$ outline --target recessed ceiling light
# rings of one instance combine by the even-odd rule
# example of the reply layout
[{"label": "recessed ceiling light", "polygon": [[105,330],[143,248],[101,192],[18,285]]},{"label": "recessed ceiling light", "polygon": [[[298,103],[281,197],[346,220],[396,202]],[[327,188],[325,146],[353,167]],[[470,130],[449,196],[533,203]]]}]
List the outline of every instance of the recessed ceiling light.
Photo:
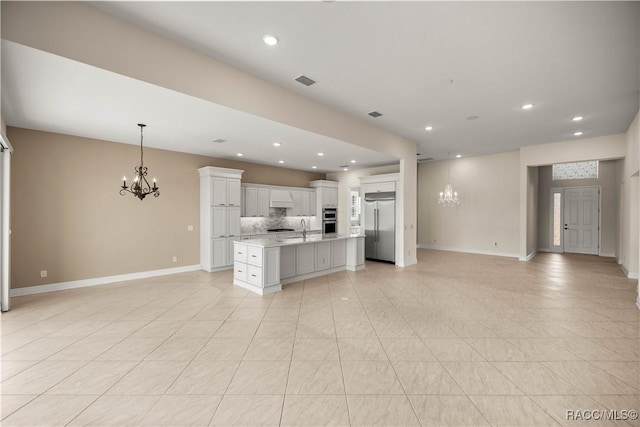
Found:
[{"label": "recessed ceiling light", "polygon": [[320,156],[324,156],[324,153],[322,152],[318,152],[317,155]]},{"label": "recessed ceiling light", "polygon": [[277,44],[278,42],[279,41],[277,37],[272,35],[264,35],[263,38],[264,43],[270,46],[273,46]]},{"label": "recessed ceiling light", "polygon": [[351,160],[350,163],[354,164],[354,163],[358,162],[355,160]]},{"label": "recessed ceiling light", "polygon": [[577,121],[575,122],[583,120],[583,116],[576,116],[572,118],[572,121]]},{"label": "recessed ceiling light", "polygon": [[529,103],[527,104],[522,105],[522,109],[524,110],[528,110],[533,108],[534,104]]},{"label": "recessed ceiling light", "polygon": [[317,169],[317,166],[312,166],[312,169]]},{"label": "recessed ceiling light", "polygon": [[581,131],[577,131],[572,134],[575,136],[579,136],[583,135],[583,132]]},{"label": "recessed ceiling light", "polygon": [[239,157],[242,157],[243,155],[243,153],[237,153],[238,158]]},{"label": "recessed ceiling light", "polygon": [[433,130],[433,126],[426,126],[425,129],[426,131],[430,131]]},{"label": "recessed ceiling light", "polygon": [[279,160],[278,163],[283,164],[284,162],[284,160]]},{"label": "recessed ceiling light", "polygon": [[460,158],[463,156],[461,154],[457,154],[456,157],[456,158]]},{"label": "recessed ceiling light", "polygon": [[282,144],[278,142],[274,142],[273,145],[273,146],[278,147],[282,146],[280,145]]},{"label": "recessed ceiling light", "polygon": [[346,168],[343,168],[344,171],[348,171],[350,169]]}]

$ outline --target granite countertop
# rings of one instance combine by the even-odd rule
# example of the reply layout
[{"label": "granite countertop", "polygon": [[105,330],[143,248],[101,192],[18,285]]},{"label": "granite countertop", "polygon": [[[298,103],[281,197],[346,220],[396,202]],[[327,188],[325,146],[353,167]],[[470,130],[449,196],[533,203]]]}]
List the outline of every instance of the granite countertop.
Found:
[{"label": "granite countertop", "polygon": [[305,241],[300,236],[279,238],[275,235],[274,238],[245,240],[241,241],[242,244],[246,244],[251,246],[264,247],[286,246],[325,241],[329,241],[352,238],[365,237],[364,234],[343,235],[339,235],[335,237],[325,237],[317,234],[315,235],[308,235]]},{"label": "granite countertop", "polygon": [[[240,236],[244,236],[265,235],[272,235],[276,236],[279,234],[301,233],[302,233],[302,230],[293,230],[295,231],[279,232],[269,232],[265,231],[259,232],[244,232],[240,234]],[[307,230],[307,233],[319,232],[323,231],[320,229],[310,229],[312,230]]]}]

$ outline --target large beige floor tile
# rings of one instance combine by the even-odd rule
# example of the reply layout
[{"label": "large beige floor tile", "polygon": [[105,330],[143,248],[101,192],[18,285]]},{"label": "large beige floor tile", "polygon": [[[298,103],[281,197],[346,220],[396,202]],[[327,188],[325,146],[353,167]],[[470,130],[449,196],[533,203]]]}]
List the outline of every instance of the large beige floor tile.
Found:
[{"label": "large beige floor tile", "polygon": [[404,389],[407,394],[438,395],[459,395],[464,393],[443,367],[437,362],[393,362],[393,367]]},{"label": "large beige floor tile", "polygon": [[466,394],[471,395],[520,395],[524,393],[520,390],[494,367],[488,362],[444,362],[444,367]]},{"label": "large beige floor tile", "polygon": [[302,318],[302,316],[297,325],[296,337],[317,338],[328,338],[335,337],[335,326],[331,316],[327,320],[323,317],[319,319],[314,319],[312,318],[307,320]]},{"label": "large beige floor tile", "polygon": [[338,345],[340,353],[340,360],[388,360],[387,356],[378,338],[374,337],[370,337],[366,338],[338,338]]},{"label": "large beige floor tile", "polygon": [[290,367],[286,392],[288,394],[344,394],[345,392],[342,375],[341,364],[337,361],[293,361]]},{"label": "large beige floor tile", "polygon": [[141,423],[142,426],[208,426],[217,408],[222,396],[163,396],[151,409],[144,418]]},{"label": "large beige floor tile", "polygon": [[638,388],[634,385],[630,385],[587,362],[544,362],[545,366],[586,394],[608,394],[635,395],[639,393]]},{"label": "large beige floor tile", "polygon": [[427,396],[421,395],[410,395],[408,396],[422,426],[445,426],[458,427],[467,426],[471,427],[482,426],[489,426],[488,422],[485,418],[472,403],[467,396],[446,396],[442,395],[438,396],[432,395]]},{"label": "large beige floor tile", "polygon": [[100,397],[75,418],[71,422],[69,426],[115,427],[126,426],[139,426],[142,420],[146,414],[160,398],[160,396],[145,395],[131,396],[116,396],[104,395]]},{"label": "large beige floor tile", "polygon": [[266,362],[268,361],[242,361],[231,382],[227,391],[228,394],[241,394],[245,395],[256,394],[284,394],[286,386],[290,362],[286,361]]},{"label": "large beige floor tile", "polygon": [[346,397],[343,395],[286,395],[284,403],[281,426],[350,426]]},{"label": "large beige floor tile", "polygon": [[366,321],[336,321],[335,323],[336,333],[339,338],[366,338],[371,337],[376,335],[375,331],[372,325],[367,319]]},{"label": "large beige floor tile", "polygon": [[38,361],[10,361],[2,360],[2,364],[0,362],[1,374],[2,372],[0,382],[4,382],[11,377],[14,376],[32,366],[40,362]]},{"label": "large beige floor tile", "polygon": [[132,334],[131,337],[144,337],[148,338],[159,337],[167,338],[174,334],[179,329],[186,323],[180,320],[174,320],[170,321],[166,320],[152,320]]},{"label": "large beige floor tile", "polygon": [[315,338],[297,337],[295,340],[293,350],[293,360],[298,361],[338,360],[340,359],[340,356],[337,343],[336,338]]},{"label": "large beige floor tile", "polygon": [[77,415],[94,401],[98,396],[85,395],[81,396],[52,396],[44,395],[33,400],[2,421],[2,425],[7,427],[14,426],[57,426],[66,425]]},{"label": "large beige floor tile", "polygon": [[38,397],[38,395],[3,395],[0,399],[0,420],[6,418],[19,409],[34,399]]},{"label": "large beige floor tile", "polygon": [[342,365],[344,382],[347,394],[403,394],[404,391],[390,363],[383,361],[343,361]]},{"label": "large beige floor tile", "polygon": [[[240,395],[225,395],[219,405],[211,422],[211,426],[276,426],[280,425],[284,395],[258,395],[254,396]],[[251,404],[246,403],[250,400]]]},{"label": "large beige floor tile", "polygon": [[297,322],[287,321],[262,321],[255,335],[255,338],[280,338],[295,337],[297,325]]},{"label": "large beige floor tile", "polygon": [[514,345],[530,357],[534,361],[572,361],[579,360],[578,356],[563,348],[551,342],[546,338],[512,338],[508,341]]},{"label": "large beige floor tile", "polygon": [[102,394],[120,379],[136,365],[136,362],[128,361],[94,361],[87,364],[47,391],[47,394],[64,395],[72,395],[91,394],[98,395]]},{"label": "large beige floor tile", "polygon": [[254,338],[243,358],[243,360],[266,361],[291,360],[294,340],[292,336],[288,338]]},{"label": "large beige floor tile", "polygon": [[1,388],[2,394],[41,394],[61,381],[82,367],[87,362],[77,361],[43,361],[13,376],[1,384]]},{"label": "large beige floor tile", "polygon": [[212,337],[204,346],[196,356],[194,360],[208,360],[212,361],[217,360],[224,360],[228,361],[235,360],[241,360],[247,350],[251,341],[251,338],[220,338]]},{"label": "large beige floor tile", "polygon": [[461,338],[424,338],[423,340],[427,347],[438,361],[481,361],[485,359]]},{"label": "large beige floor tile", "polygon": [[180,327],[173,335],[173,337],[203,337],[208,338],[214,335],[214,334],[222,324],[222,321],[204,320],[189,320]]},{"label": "large beige floor tile", "polygon": [[96,331],[91,335],[94,337],[118,337],[123,338],[128,336],[145,326],[149,322],[142,320],[119,320],[112,322]]},{"label": "large beige floor tile", "polygon": [[532,398],[538,406],[544,409],[547,413],[551,415],[558,424],[565,426],[591,426],[595,427],[616,426],[625,426],[625,422],[608,421],[601,419],[597,420],[593,419],[584,419],[589,417],[586,411],[602,411],[607,408],[588,396],[584,395],[564,396],[557,395],[553,396],[533,396]]},{"label": "large beige floor tile", "polygon": [[107,392],[107,394],[122,395],[156,394],[164,394],[186,366],[187,362],[149,361],[143,361],[136,366],[121,379],[111,388]]},{"label": "large beige floor tile", "polygon": [[165,338],[159,337],[153,338],[128,338],[124,339],[109,349],[98,356],[96,360],[125,360],[138,361],[142,360],[152,352],[165,341]]},{"label": "large beige floor tile", "polygon": [[405,395],[348,395],[347,398],[351,423],[352,426],[419,426],[420,424],[408,399]]},{"label": "large beige floor tile", "polygon": [[159,346],[145,358],[146,360],[187,361],[192,360],[208,340],[206,337],[170,337]]},{"label": "large beige floor tile", "polygon": [[577,389],[568,382],[538,362],[494,362],[493,365],[514,384],[528,395],[550,395],[555,394],[562,395],[583,394]]},{"label": "large beige floor tile", "polygon": [[103,353],[111,348],[121,341],[121,338],[115,337],[108,337],[104,338],[98,337],[87,337],[81,339],[62,350],[49,357],[48,360],[92,360],[98,357]]},{"label": "large beige floor tile", "polygon": [[381,338],[382,345],[387,356],[391,361],[435,361],[435,358],[430,351],[422,341],[422,340],[416,337],[412,337],[410,338]]},{"label": "large beige floor tile", "polygon": [[466,338],[466,342],[485,359],[488,361],[526,361],[531,359],[527,355],[505,339],[501,338]]},{"label": "large beige floor tile", "polygon": [[[633,396],[629,395],[624,396],[618,395],[591,395],[590,398],[603,405],[610,410],[617,411],[618,415],[625,420],[627,424],[634,426],[640,426],[640,417],[638,417],[640,406],[640,395]],[[631,414],[631,410],[635,410],[635,413]]]},{"label": "large beige floor tile", "polygon": [[239,365],[239,361],[192,361],[171,386],[166,394],[189,395],[220,395],[224,394]]},{"label": "large beige floor tile", "polygon": [[28,343],[2,356],[2,360],[43,360],[56,353],[64,349],[80,339],[79,337],[60,337],[52,338],[44,337]]},{"label": "large beige floor tile", "polygon": [[228,320],[223,323],[223,325],[215,332],[214,337],[225,338],[249,338],[253,337],[259,325],[259,320]]},{"label": "large beige floor tile", "polygon": [[550,426],[559,425],[554,419],[528,397],[524,396],[470,396],[470,398],[479,410],[492,425],[499,426]]},{"label": "large beige floor tile", "polygon": [[593,365],[627,383],[637,388],[640,388],[640,364],[636,362],[599,362],[589,362]]},{"label": "large beige floor tile", "polygon": [[264,321],[297,321],[299,314],[299,308],[288,308],[274,307],[270,307],[266,312],[263,318]]}]

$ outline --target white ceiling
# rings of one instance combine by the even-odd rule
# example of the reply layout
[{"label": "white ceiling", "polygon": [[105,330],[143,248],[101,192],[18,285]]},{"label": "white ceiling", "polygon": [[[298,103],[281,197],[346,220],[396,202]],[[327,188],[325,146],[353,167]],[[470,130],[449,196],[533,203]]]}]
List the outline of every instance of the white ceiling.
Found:
[{"label": "white ceiling", "polygon": [[[140,144],[138,123],[145,123],[144,146],[222,158],[241,160],[311,171],[314,165],[318,172],[339,171],[341,165],[356,167],[367,167],[398,162],[391,157],[337,140],[278,123],[85,64],[8,41],[2,40],[2,112],[8,125],[132,144]],[[225,139],[225,143],[214,143],[215,139]],[[281,147],[274,147],[273,142],[281,142]],[[324,152],[324,157],[318,157],[317,152]]]},{"label": "white ceiling", "polygon": [[[582,130],[584,138],[625,132],[639,108],[640,66],[640,6],[634,2],[312,2],[97,2],[93,6],[353,116],[417,142],[422,157],[446,158],[448,154],[475,155],[515,150],[522,146],[571,139],[575,130]],[[137,144],[135,123],[147,120],[145,143],[163,148],[222,157],[234,156],[241,148],[247,160],[271,163],[277,160],[264,146],[284,134],[303,149],[284,165],[307,170],[313,162],[308,153],[328,146],[349,154],[333,159],[322,170],[334,170],[353,156],[364,160],[357,165],[392,163],[394,159],[150,85],[19,46],[3,49],[3,115],[9,124]],[[307,88],[292,80],[303,73],[319,83]],[[261,41],[263,34],[275,34],[281,42],[270,48]],[[237,146],[212,147],[211,139],[226,138]],[[55,66],[57,76],[48,77],[49,69],[38,65],[47,60],[47,67]],[[375,109],[385,114],[376,120],[365,115]],[[524,112],[519,106],[530,101],[535,108]],[[573,115],[585,116],[581,124],[570,121]],[[110,84],[106,101],[100,86]],[[430,133],[423,129],[427,124],[435,127]],[[465,120],[477,114],[478,120]]]}]

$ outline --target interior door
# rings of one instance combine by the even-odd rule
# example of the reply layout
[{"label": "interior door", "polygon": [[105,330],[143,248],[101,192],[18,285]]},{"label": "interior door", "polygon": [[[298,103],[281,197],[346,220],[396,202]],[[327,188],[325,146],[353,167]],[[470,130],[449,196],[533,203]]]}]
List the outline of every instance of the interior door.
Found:
[{"label": "interior door", "polygon": [[564,188],[564,252],[588,254],[599,254],[599,187],[576,187],[576,188]]}]

